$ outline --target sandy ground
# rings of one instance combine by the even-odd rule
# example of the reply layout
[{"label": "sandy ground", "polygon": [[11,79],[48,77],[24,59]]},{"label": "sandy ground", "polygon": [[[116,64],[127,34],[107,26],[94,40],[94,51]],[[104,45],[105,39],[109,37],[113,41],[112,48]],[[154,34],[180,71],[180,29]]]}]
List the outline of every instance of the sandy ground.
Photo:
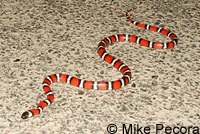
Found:
[{"label": "sandy ground", "polygon": [[[191,133],[199,132],[200,126],[200,78],[200,4],[199,0],[131,0],[124,1],[116,0],[79,0],[75,1],[53,0],[1,0],[0,5],[0,114],[0,130],[1,134],[98,134],[108,134],[107,129],[110,123],[117,126],[117,134],[128,133],[132,133],[128,128],[132,123],[133,133],[140,130],[144,132],[144,128],[150,128],[150,133],[155,133],[157,124],[162,124],[164,127],[161,133],[168,133],[170,130],[163,130],[168,126],[176,131]],[[169,41],[169,38],[160,34],[140,29],[126,21],[125,11],[131,8],[136,8],[133,13],[135,20],[149,24],[163,27],[169,29],[178,35],[179,41],[178,46],[170,50],[159,50],[151,49],[135,44],[126,42],[120,43],[116,43],[107,49],[108,52],[121,60],[130,67],[133,77],[129,85],[116,91],[109,91],[87,90],[71,86],[67,84],[56,83],[51,86],[55,95],[55,102],[43,110],[42,114],[26,120],[21,119],[21,114],[26,110],[36,107],[37,103],[45,98],[42,88],[42,82],[45,77],[51,74],[63,72],[83,79],[96,80],[112,80],[120,78],[122,75],[111,66],[100,59],[96,51],[97,44],[105,37],[119,33],[124,33],[133,34],[154,41]],[[115,128],[114,126],[109,129],[114,132]]]}]

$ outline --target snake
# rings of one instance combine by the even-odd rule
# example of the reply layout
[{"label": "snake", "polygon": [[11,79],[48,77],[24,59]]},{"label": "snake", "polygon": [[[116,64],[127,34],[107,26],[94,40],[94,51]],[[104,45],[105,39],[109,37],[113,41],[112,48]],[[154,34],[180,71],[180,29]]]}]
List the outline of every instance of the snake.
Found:
[{"label": "snake", "polygon": [[67,83],[73,86],[82,88],[86,89],[105,90],[116,90],[121,88],[127,85],[131,80],[132,76],[131,71],[128,66],[123,63],[120,59],[118,59],[107,53],[105,48],[112,44],[116,42],[121,42],[125,41],[133,43],[139,44],[142,46],[155,49],[169,49],[174,48],[176,44],[177,46],[178,40],[177,35],[171,32],[171,31],[167,29],[149,25],[134,21],[134,19],[130,17],[130,12],[134,10],[135,9],[130,9],[126,11],[126,17],[128,21],[138,27],[148,30],[160,33],[164,35],[169,37],[171,40],[167,42],[156,42],[150,41],[140,37],[130,34],[118,34],[107,37],[100,41],[97,48],[97,52],[101,59],[110,64],[119,71],[123,75],[121,79],[110,81],[93,81],[81,79],[72,76],[64,73],[52,74],[48,76],[43,80],[42,84],[44,92],[46,96],[46,100],[42,101],[40,101],[36,108],[25,111],[21,116],[22,119],[26,119],[32,117],[41,113],[44,109],[46,107],[54,102],[54,94],[49,86],[53,83],[59,82],[63,83]]}]

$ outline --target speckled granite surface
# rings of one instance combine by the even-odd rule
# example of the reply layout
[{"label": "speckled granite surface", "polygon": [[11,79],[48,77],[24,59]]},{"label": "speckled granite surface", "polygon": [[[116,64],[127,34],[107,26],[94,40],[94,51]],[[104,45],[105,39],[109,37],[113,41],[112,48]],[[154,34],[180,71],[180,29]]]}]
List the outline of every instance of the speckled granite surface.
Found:
[{"label": "speckled granite surface", "polygon": [[[100,134],[107,133],[106,127],[111,123],[118,125],[118,134],[123,132],[122,124],[138,124],[143,127],[150,126],[152,134],[155,131],[155,126],[159,123],[173,128],[175,126],[196,126],[200,127],[200,116],[199,112],[200,108],[200,44],[200,5],[198,0],[129,0],[125,2],[114,0],[102,0],[98,1],[88,0],[67,1],[61,0],[2,0],[0,3],[0,107],[0,132],[3,134],[69,134]],[[59,83],[51,85],[55,94],[55,101],[52,105],[45,109],[41,115],[25,120],[21,119],[21,113],[30,108],[34,108],[39,101],[45,98],[42,89],[41,83],[46,76],[54,73],[65,72],[71,75],[86,79],[95,80],[108,80],[120,78],[121,74],[112,67],[100,59],[96,52],[96,48],[99,41],[105,37],[113,34],[122,33],[128,33],[137,35],[151,40],[160,41],[168,41],[168,38],[159,34],[140,29],[127,22],[124,14],[126,10],[135,7],[134,16],[138,21],[153,25],[165,27],[176,33],[179,38],[179,42],[178,46],[171,50],[156,50],[150,49],[126,42],[122,43],[117,43],[107,49],[109,53],[119,58],[130,67],[133,74],[133,79],[129,85],[117,91],[105,91],[86,90]]]}]

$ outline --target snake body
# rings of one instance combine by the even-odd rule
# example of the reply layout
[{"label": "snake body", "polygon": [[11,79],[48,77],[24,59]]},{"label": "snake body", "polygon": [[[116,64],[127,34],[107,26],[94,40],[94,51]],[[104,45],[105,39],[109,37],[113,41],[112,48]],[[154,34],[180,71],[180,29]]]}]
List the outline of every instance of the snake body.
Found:
[{"label": "snake body", "polygon": [[130,82],[132,75],[131,77],[131,72],[128,66],[127,66],[120,60],[114,57],[106,52],[105,48],[112,44],[116,42],[121,42],[126,41],[136,43],[146,47],[157,49],[169,49],[174,47],[178,42],[177,36],[173,33],[166,29],[137,22],[132,19],[129,14],[133,9],[131,9],[126,12],[126,16],[129,22],[130,22],[139,27],[144,29],[149,30],[156,32],[158,32],[169,37],[171,41],[165,43],[159,42],[154,42],[138,37],[134,35],[122,34],[113,35],[109,37],[104,38],[98,45],[97,50],[99,56],[105,61],[110,64],[122,73],[123,77],[121,79],[113,81],[107,82],[109,81],[97,81],[99,82],[94,81],[84,80],[71,76],[67,74],[59,73],[61,74],[52,74],[45,78],[42,84],[43,85],[43,89],[47,97],[46,100],[40,102],[37,106],[37,108],[26,111],[22,114],[21,118],[24,119],[37,115],[41,113],[45,107],[53,103],[54,101],[54,95],[50,87],[51,84],[57,82],[67,83],[74,86],[83,88],[87,89],[106,90],[116,90],[125,86]]}]

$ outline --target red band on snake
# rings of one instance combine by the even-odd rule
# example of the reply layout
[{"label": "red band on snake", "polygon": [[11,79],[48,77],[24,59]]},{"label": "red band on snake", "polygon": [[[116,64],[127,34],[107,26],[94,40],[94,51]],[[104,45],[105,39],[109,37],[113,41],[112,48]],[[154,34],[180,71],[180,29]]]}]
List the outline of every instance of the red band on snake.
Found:
[{"label": "red band on snake", "polygon": [[130,82],[132,75],[131,77],[131,72],[128,66],[127,66],[120,60],[114,57],[106,52],[105,47],[107,47],[111,44],[118,42],[126,41],[136,43],[146,47],[157,49],[169,49],[174,47],[178,42],[177,36],[173,33],[166,29],[148,25],[137,22],[130,18],[129,13],[133,10],[131,9],[126,12],[126,16],[128,20],[128,21],[141,28],[149,30],[160,33],[167,36],[172,40],[170,41],[165,43],[159,42],[154,42],[138,37],[134,35],[122,34],[113,35],[109,37],[104,38],[98,45],[97,50],[99,56],[108,63],[110,64],[122,73],[123,77],[121,79],[113,81],[107,82],[109,81],[97,81],[99,82],[94,81],[84,80],[65,74],[59,73],[61,74],[54,74],[50,75],[44,79],[43,83],[43,89],[47,97],[46,100],[42,101],[38,104],[36,109],[32,109],[24,112],[21,117],[22,119],[26,119],[33,116],[37,115],[41,113],[45,107],[53,103],[54,99],[54,95],[50,87],[51,84],[57,82],[67,83],[74,86],[83,88],[87,89],[106,90],[116,90],[125,86]]}]

